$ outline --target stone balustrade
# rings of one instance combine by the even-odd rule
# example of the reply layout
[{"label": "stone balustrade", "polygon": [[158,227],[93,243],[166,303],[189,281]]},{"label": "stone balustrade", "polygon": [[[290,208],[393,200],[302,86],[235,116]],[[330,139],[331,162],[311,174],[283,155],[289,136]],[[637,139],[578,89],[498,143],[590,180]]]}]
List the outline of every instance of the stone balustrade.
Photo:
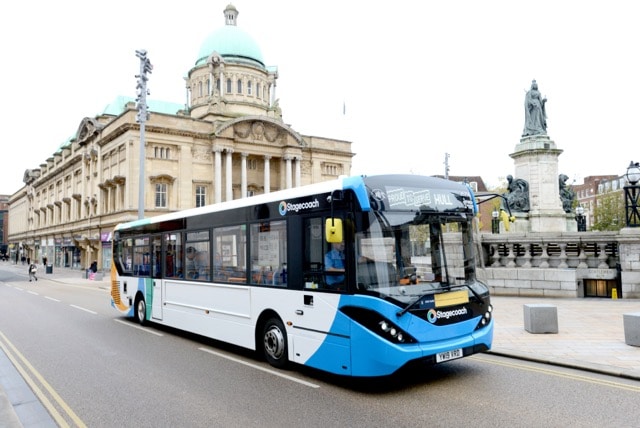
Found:
[{"label": "stone balustrade", "polygon": [[552,296],[557,297],[583,297],[585,293],[585,281],[615,281],[616,291],[620,298],[640,298],[640,230],[624,229],[619,232],[581,232],[547,233],[516,232],[497,234],[480,234],[481,257],[478,275],[490,288],[493,294],[500,295]]}]

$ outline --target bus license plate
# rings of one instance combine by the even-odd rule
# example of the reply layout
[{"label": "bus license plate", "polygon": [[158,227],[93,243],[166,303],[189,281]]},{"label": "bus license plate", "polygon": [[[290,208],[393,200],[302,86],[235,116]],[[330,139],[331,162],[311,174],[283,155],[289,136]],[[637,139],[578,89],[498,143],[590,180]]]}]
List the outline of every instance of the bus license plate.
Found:
[{"label": "bus license plate", "polygon": [[448,351],[447,351],[436,354],[436,363],[444,362],[447,361],[463,357],[463,352],[461,348]]}]

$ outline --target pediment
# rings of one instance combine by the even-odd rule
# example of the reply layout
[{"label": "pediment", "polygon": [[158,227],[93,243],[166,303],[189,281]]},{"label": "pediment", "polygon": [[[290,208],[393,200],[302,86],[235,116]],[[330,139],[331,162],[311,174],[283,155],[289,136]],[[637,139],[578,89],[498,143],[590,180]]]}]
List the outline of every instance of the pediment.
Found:
[{"label": "pediment", "polygon": [[222,123],[215,132],[215,136],[221,136],[231,128],[233,131],[233,137],[240,140],[263,141],[271,143],[275,143],[287,135],[290,135],[300,146],[304,145],[302,136],[286,125],[280,122],[264,116],[247,116]]}]

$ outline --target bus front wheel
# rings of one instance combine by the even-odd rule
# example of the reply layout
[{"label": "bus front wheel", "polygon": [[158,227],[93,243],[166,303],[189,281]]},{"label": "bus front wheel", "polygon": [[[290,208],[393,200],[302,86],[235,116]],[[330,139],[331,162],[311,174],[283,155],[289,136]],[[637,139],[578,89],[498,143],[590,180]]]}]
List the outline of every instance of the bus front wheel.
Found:
[{"label": "bus front wheel", "polygon": [[268,363],[273,366],[279,368],[284,368],[288,362],[288,355],[286,330],[282,322],[277,318],[271,318],[264,324],[263,335],[263,348],[265,357]]},{"label": "bus front wheel", "polygon": [[144,298],[140,297],[139,296],[136,300],[135,304],[134,313],[135,319],[140,325],[144,325],[146,321],[146,304]]}]

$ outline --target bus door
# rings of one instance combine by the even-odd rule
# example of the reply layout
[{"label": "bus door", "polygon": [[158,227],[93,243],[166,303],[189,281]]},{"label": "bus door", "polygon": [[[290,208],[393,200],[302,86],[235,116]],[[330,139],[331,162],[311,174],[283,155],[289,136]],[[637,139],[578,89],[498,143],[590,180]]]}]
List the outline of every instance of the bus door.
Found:
[{"label": "bus door", "polygon": [[162,260],[164,260],[162,256],[162,242],[161,235],[155,235],[151,237],[151,267],[150,271],[153,290],[152,305],[152,311],[151,316],[153,319],[162,320],[163,316],[162,312],[163,304],[163,293],[164,283],[162,280]]}]

